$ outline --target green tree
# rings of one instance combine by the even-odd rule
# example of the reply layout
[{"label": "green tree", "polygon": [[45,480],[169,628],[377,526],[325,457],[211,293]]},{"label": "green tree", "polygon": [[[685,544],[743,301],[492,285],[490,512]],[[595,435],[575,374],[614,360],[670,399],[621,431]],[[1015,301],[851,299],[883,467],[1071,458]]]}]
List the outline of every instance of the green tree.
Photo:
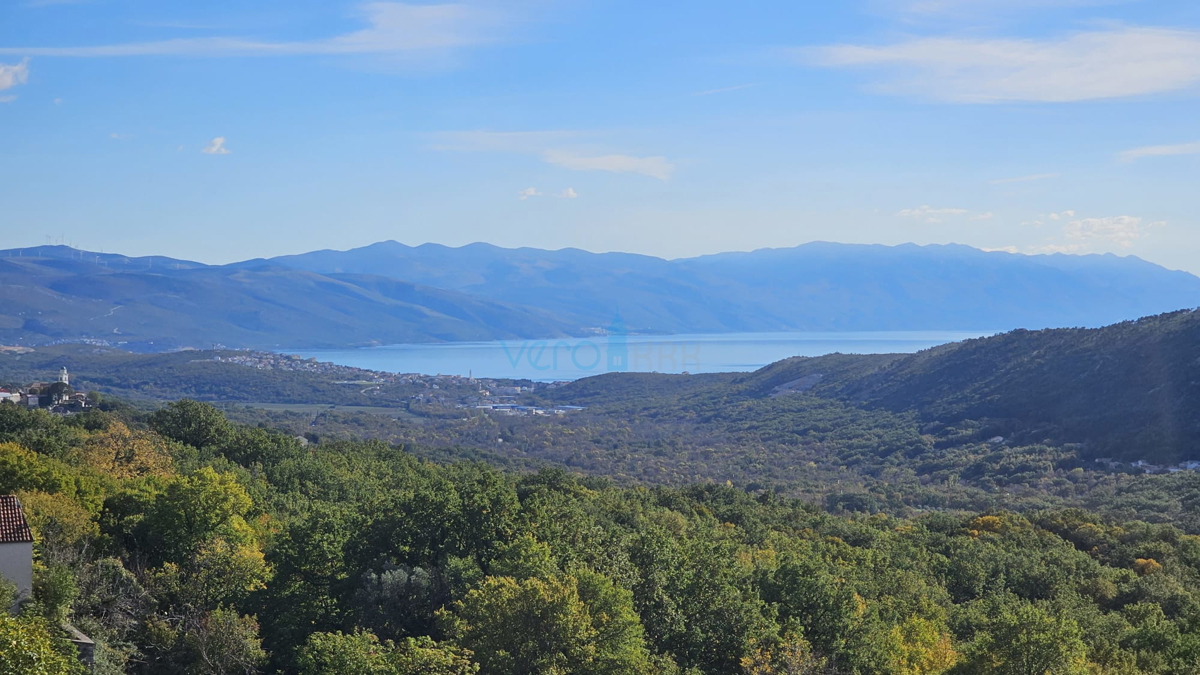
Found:
[{"label": "green tree", "polygon": [[445,645],[439,645],[427,637],[405,639],[398,644],[388,641],[381,641],[370,631],[358,630],[349,634],[340,632],[311,634],[300,652],[297,660],[299,675],[471,675],[479,669],[470,659],[470,652]]},{"label": "green tree", "polygon": [[219,608],[200,615],[184,629],[184,640],[189,656],[189,672],[207,675],[226,675],[255,673],[260,665],[266,662],[267,654],[262,648],[258,633],[258,623],[254,617],[240,615],[234,610]]},{"label": "green tree", "polygon": [[1074,620],[1046,606],[1017,600],[993,601],[986,633],[977,645],[971,659],[963,664],[963,672],[993,675],[1075,675],[1087,672],[1086,647],[1082,640],[1082,631]]},{"label": "green tree", "polygon": [[644,673],[651,669],[650,661],[629,593],[597,574],[586,572],[576,576],[564,576],[548,579],[529,578],[521,581],[508,577],[490,577],[455,605],[453,614],[445,614],[447,629],[462,645],[471,650],[485,675],[537,675],[591,673],[610,675]]},{"label": "green tree", "polygon": [[191,475],[178,477],[169,484],[164,492],[155,498],[145,519],[149,539],[147,543],[160,551],[162,561],[185,561],[204,542],[220,537],[235,543],[245,543],[250,537],[251,533],[243,518],[252,505],[252,500],[232,474],[219,473],[208,467],[203,467]]},{"label": "green tree", "polygon": [[218,446],[226,442],[232,430],[230,425],[222,413],[211,405],[188,399],[183,399],[169,404],[151,415],[149,424],[153,430],[164,436],[198,449]]},{"label": "green tree", "polygon": [[73,653],[74,649],[70,644],[52,635],[50,625],[45,619],[28,617],[16,618],[0,612],[0,675],[73,675],[85,673],[82,664]]}]

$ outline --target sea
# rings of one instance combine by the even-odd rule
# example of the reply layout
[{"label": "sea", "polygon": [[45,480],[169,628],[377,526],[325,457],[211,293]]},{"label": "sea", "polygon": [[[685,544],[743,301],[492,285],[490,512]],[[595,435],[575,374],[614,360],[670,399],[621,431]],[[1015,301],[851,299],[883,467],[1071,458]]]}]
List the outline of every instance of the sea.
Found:
[{"label": "sea", "polygon": [[610,335],[593,337],[540,340],[403,344],[349,349],[285,350],[289,353],[342,365],[387,372],[471,376],[479,378],[527,379],[537,381],[568,381],[610,372],[708,373],[714,372],[751,371],[792,356],[817,356],[835,353],[867,354],[882,353],[912,353],[939,345],[992,334],[966,331],[880,331],[876,332],[783,332],[663,335]]}]

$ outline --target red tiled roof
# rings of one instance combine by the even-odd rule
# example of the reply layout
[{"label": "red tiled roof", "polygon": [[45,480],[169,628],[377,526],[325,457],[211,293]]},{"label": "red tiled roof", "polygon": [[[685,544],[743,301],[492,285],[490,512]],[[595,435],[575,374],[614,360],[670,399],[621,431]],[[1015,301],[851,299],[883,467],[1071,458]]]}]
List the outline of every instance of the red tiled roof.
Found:
[{"label": "red tiled roof", "polygon": [[33,543],[32,533],[24,516],[23,510],[17,497],[12,495],[0,495],[0,544],[9,543]]}]

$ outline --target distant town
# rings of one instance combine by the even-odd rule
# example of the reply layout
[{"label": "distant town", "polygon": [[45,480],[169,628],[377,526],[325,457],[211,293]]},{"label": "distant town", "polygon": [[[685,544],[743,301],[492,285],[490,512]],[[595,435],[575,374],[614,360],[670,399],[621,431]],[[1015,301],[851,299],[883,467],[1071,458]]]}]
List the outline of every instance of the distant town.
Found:
[{"label": "distant town", "polygon": [[77,392],[71,387],[69,374],[65,366],[60,372],[56,381],[50,382],[35,382],[15,391],[0,387],[0,404],[6,403],[18,405],[33,409],[47,409],[51,414],[66,415],[84,412],[94,404],[94,397],[82,392]]},{"label": "distant town", "polygon": [[429,375],[414,373],[393,373],[338,365],[296,355],[257,351],[246,351],[231,355],[223,354],[215,356],[211,360],[264,370],[294,371],[315,373],[335,378],[340,384],[373,386],[402,384],[428,389],[411,394],[410,398],[417,402],[451,407],[475,409],[505,415],[525,416],[538,415],[560,415],[584,409],[583,406],[562,405],[548,408],[520,403],[522,396],[554,389],[567,382],[538,382],[526,380],[502,380],[455,375]]}]

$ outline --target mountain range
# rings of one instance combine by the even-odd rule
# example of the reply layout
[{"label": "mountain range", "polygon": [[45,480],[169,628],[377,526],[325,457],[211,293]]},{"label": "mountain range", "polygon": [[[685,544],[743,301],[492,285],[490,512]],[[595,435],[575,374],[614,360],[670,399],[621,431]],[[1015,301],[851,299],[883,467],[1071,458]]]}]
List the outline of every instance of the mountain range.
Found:
[{"label": "mountain range", "polygon": [[89,338],[152,351],[218,343],[234,347],[279,348],[341,347],[391,343],[557,337],[601,332],[619,317],[633,333],[690,333],[796,331],[945,330],[1003,331],[1010,328],[1092,327],[1200,305],[1200,278],[1138,259],[1111,255],[1026,255],[984,251],[960,245],[853,245],[818,242],[795,247],[671,260],[635,254],[525,248],[508,249],[480,243],[455,248],[434,244],[410,246],[391,241],[345,251],[322,251],[215,266],[164,257],[130,257],[51,246],[0,251],[0,343],[32,345]]}]

